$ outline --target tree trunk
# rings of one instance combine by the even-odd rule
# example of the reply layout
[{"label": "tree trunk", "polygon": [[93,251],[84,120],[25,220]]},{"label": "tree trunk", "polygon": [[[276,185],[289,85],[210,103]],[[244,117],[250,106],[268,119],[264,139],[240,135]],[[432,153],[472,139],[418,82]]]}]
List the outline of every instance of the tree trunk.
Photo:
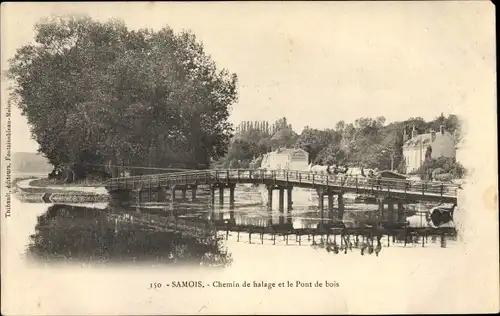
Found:
[{"label": "tree trunk", "polygon": [[74,182],[75,178],[75,173],[71,167],[67,166],[65,166],[64,169],[64,182],[66,183],[70,183]]}]

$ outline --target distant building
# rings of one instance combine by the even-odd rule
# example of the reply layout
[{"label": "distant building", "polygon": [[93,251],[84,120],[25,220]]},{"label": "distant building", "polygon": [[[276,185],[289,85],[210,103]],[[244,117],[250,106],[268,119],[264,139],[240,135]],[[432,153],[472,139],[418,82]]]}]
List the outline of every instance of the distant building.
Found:
[{"label": "distant building", "polygon": [[276,170],[283,169],[288,170],[292,170],[303,171],[308,170],[309,154],[305,151],[301,149],[297,148],[291,149],[286,149],[282,148],[268,153],[264,155],[261,164],[261,168],[265,169]]},{"label": "distant building", "polygon": [[411,139],[407,140],[406,129],[404,132],[404,138],[403,153],[406,165],[406,173],[414,172],[422,165],[425,160],[426,151],[430,151],[431,158],[448,157],[455,157],[456,153],[454,140],[451,134],[444,130],[444,126],[440,125],[440,132],[432,131],[431,129],[430,133],[422,134],[418,134],[413,125]]}]

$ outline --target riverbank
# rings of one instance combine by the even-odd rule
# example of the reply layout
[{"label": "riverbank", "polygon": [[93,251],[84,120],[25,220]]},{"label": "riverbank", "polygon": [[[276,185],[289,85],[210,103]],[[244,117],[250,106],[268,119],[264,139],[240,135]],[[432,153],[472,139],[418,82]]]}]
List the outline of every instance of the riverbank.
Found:
[{"label": "riverbank", "polygon": [[23,192],[28,193],[56,193],[61,194],[76,193],[80,193],[100,195],[107,195],[107,190],[101,186],[97,186],[89,184],[84,185],[79,183],[71,184],[53,183],[51,184],[50,180],[41,178],[29,179],[24,179],[16,182],[16,186]]},{"label": "riverbank", "polygon": [[65,183],[64,181],[60,180],[44,178],[37,178],[30,182],[30,186],[35,187],[52,187],[59,188],[90,187],[100,187],[105,180],[88,180],[88,179],[76,181],[71,183]]},{"label": "riverbank", "polygon": [[38,203],[42,202],[51,203],[85,203],[108,202],[109,196],[106,189],[102,187],[83,186],[79,184],[64,184],[40,185],[44,183],[48,183],[48,179],[44,178],[27,178],[14,181],[15,190],[20,200],[30,203]]}]

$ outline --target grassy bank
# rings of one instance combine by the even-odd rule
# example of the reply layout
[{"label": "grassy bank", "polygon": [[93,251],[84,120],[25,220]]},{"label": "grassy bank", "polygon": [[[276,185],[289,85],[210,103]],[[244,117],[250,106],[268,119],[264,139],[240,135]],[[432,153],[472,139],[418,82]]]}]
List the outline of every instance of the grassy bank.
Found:
[{"label": "grassy bank", "polygon": [[13,187],[17,187],[17,183],[23,180],[33,179],[37,179],[37,177],[33,176],[21,176],[13,178],[11,182],[12,186]]},{"label": "grassy bank", "polygon": [[[19,191],[30,194],[36,194],[45,193],[71,195],[80,195],[78,194],[90,195],[94,194],[99,195],[104,195],[99,193],[95,193],[88,189],[89,188],[99,187],[104,181],[92,181],[86,180],[68,184],[63,182],[63,181],[44,178],[40,179],[35,177],[25,177],[23,178],[18,178],[15,184],[15,191]],[[29,182],[29,186],[20,186],[16,184],[22,180],[28,180],[30,179],[34,179]]]},{"label": "grassy bank", "polygon": [[86,194],[90,195],[94,193],[88,192],[78,191],[78,186],[77,188],[76,186],[74,190],[66,190],[54,188],[42,187],[30,187],[28,188],[18,188],[18,190],[23,192],[26,193],[31,193],[35,194],[38,193],[48,193],[53,194],[55,193],[69,195],[74,194],[78,195],[79,194]]}]

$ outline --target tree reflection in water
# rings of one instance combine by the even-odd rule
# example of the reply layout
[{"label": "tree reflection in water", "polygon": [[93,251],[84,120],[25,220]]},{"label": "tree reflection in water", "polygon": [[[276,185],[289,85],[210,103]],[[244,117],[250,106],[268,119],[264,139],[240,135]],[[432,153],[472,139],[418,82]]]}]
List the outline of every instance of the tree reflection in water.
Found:
[{"label": "tree reflection in water", "polygon": [[47,212],[38,218],[35,234],[31,235],[28,247],[28,254],[36,259],[49,260],[73,260],[97,262],[149,262],[187,264],[199,264],[213,266],[226,266],[232,262],[232,256],[222,249],[222,238],[214,234],[186,234],[171,228],[162,227],[158,222],[145,217],[138,213],[134,214],[134,219],[128,214],[116,215],[107,210],[65,205],[52,205]]}]

